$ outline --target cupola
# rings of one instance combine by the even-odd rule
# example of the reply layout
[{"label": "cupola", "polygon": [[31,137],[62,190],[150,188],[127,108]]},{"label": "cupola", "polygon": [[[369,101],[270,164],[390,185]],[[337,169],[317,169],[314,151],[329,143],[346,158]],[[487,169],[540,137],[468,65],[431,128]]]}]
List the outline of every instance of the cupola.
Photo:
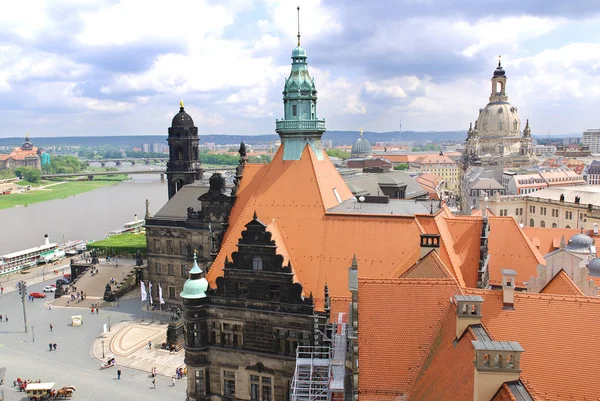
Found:
[{"label": "cupola", "polygon": [[308,143],[318,160],[324,159],[321,143],[321,137],[325,130],[325,121],[317,118],[317,92],[313,78],[310,76],[306,60],[307,56],[306,50],[300,45],[299,6],[298,9],[298,41],[297,46],[292,52],[292,65],[290,75],[285,81],[283,93],[284,118],[276,121],[276,132],[280,135],[283,148],[283,160],[299,160],[303,150]]},{"label": "cupola", "polygon": [[202,275],[202,271],[197,263],[197,257],[194,251],[194,259],[193,266],[189,273],[189,277],[186,281],[183,287],[183,290],[180,294],[181,297],[185,299],[192,299],[205,298],[209,286],[208,282]]}]

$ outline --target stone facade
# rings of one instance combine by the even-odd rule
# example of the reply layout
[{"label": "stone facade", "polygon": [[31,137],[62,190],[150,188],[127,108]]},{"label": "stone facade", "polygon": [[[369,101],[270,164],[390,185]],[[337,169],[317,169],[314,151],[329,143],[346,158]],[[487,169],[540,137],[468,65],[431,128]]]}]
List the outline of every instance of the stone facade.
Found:
[{"label": "stone facade", "polygon": [[303,296],[302,285],[294,282],[292,268],[277,251],[277,246],[266,226],[256,217],[247,224],[238,243],[238,251],[232,254],[232,261],[227,260],[224,269],[224,276],[218,278],[216,289],[208,290],[205,297],[193,298],[187,296],[188,283],[193,283],[192,276],[186,283],[182,292],[185,326],[185,361],[188,367],[188,400],[287,400],[295,368],[296,347],[321,343],[323,339],[318,333],[327,333],[327,314],[315,314],[312,296]]}]

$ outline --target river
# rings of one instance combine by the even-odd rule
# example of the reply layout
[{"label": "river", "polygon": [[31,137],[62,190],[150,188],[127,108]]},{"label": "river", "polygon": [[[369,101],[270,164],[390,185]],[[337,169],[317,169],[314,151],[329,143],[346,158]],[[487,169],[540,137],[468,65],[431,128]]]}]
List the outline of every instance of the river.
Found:
[{"label": "river", "polygon": [[[142,220],[145,214],[145,200],[149,198],[151,214],[155,213],[166,203],[168,195],[166,181],[161,183],[159,174],[136,174],[129,176],[133,179],[66,198],[33,204],[26,206],[0,210],[0,255],[40,245],[44,243],[44,234],[48,234],[51,242],[61,243],[65,240],[97,240],[105,237],[107,232],[124,227],[124,223],[133,221],[135,213]],[[120,170],[147,169],[150,167],[143,165],[130,166],[119,167]]]}]

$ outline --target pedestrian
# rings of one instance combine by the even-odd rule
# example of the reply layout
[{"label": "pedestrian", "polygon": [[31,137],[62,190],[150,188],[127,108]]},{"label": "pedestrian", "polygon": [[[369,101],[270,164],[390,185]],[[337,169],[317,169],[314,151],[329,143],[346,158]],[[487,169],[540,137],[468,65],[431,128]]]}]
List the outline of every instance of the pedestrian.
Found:
[{"label": "pedestrian", "polygon": [[8,322],[8,317],[9,316],[5,315],[5,322]]},{"label": "pedestrian", "polygon": [[91,314],[94,314],[94,308],[92,305],[91,310]]},{"label": "pedestrian", "polygon": [[156,388],[156,380],[154,377],[152,381],[153,387],[154,388]]},{"label": "pedestrian", "polygon": [[172,376],[172,385],[174,388],[175,384],[175,378],[176,377]]},{"label": "pedestrian", "polygon": [[48,305],[48,309],[51,310],[52,310],[52,304],[49,303]]},{"label": "pedestrian", "polygon": [[49,326],[50,328],[51,333],[53,330],[53,325],[51,324]]},{"label": "pedestrian", "polygon": [[152,344],[151,341],[148,341],[148,349],[151,349]]},{"label": "pedestrian", "polygon": [[96,306],[96,314],[100,313],[99,312],[99,308],[100,307]]},{"label": "pedestrian", "polygon": [[0,313],[0,323],[2,320],[2,315]]},{"label": "pedestrian", "polygon": [[52,343],[49,343],[49,351],[51,352],[53,348],[53,347]]},{"label": "pedestrian", "polygon": [[4,294],[3,293],[4,288],[2,287],[0,287],[0,295]]},{"label": "pedestrian", "polygon": [[58,350],[57,349],[57,344],[55,343],[54,342],[53,347],[54,351]]},{"label": "pedestrian", "polygon": [[118,380],[120,380],[121,376],[121,370],[119,369],[118,368],[117,373]]}]

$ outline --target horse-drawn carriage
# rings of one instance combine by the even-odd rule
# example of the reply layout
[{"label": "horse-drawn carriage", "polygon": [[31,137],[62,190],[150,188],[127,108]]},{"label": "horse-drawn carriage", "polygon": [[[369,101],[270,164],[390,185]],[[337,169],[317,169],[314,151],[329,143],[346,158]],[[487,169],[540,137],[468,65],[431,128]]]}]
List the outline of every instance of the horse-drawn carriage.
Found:
[{"label": "horse-drawn carriage", "polygon": [[30,400],[35,401],[41,400],[70,399],[74,391],[76,390],[74,386],[65,386],[60,389],[56,390],[53,388],[56,383],[28,383],[25,389],[26,393]]}]

